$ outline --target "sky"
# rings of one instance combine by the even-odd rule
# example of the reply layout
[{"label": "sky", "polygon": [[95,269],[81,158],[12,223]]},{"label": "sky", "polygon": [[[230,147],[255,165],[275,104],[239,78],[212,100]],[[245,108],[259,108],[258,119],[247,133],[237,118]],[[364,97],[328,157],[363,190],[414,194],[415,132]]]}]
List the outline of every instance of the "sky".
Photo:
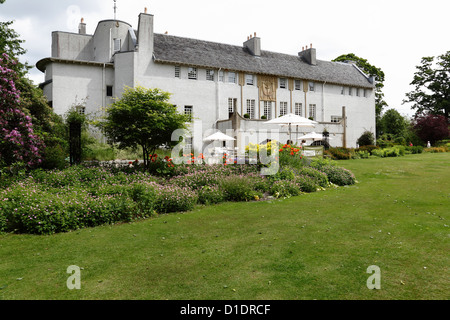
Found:
[{"label": "sky", "polygon": [[[261,39],[261,50],[297,55],[303,47],[313,45],[317,52],[317,59],[330,61],[343,54],[353,53],[385,72],[384,92],[388,106],[385,110],[394,108],[407,117],[415,114],[408,104],[402,104],[405,94],[413,90],[411,83],[423,57],[441,55],[450,50],[449,22],[450,0],[316,0],[312,1],[300,0],[228,0],[224,1],[206,0],[116,0],[116,18],[129,23],[137,29],[138,16],[146,8],[154,17],[154,29],[157,34],[167,32],[172,35],[241,46],[250,34],[256,33]],[[78,32],[78,25],[82,17],[87,25],[87,34],[93,34],[99,21],[114,18],[114,0],[6,0],[5,4],[0,4],[0,21],[14,21],[12,27],[25,42],[22,46],[28,51],[20,60],[34,66],[40,59],[51,56],[51,31]],[[44,75],[34,67],[28,75],[36,85],[44,81]]]}]

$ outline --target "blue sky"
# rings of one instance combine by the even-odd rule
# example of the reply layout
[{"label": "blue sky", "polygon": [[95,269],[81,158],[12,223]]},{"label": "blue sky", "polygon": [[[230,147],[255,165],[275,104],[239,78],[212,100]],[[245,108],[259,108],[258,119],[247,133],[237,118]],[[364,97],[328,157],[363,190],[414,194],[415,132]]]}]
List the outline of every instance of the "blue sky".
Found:
[{"label": "blue sky", "polygon": [[[303,46],[313,44],[317,51],[317,58],[321,60],[331,60],[342,54],[353,53],[367,60],[384,71],[386,76],[384,92],[389,108],[394,108],[404,115],[413,115],[408,105],[401,105],[406,93],[412,90],[410,83],[423,56],[439,56],[450,50],[448,15],[450,11],[450,0],[430,0],[426,1],[410,0],[317,0],[313,1],[297,0],[229,0],[225,1],[207,0],[117,0],[117,18],[136,26],[139,13],[147,6],[148,12],[155,15],[155,32],[212,41],[236,45],[241,45],[254,31],[261,39],[261,49],[296,55]],[[87,24],[87,32],[93,34],[98,21],[114,17],[114,0],[7,0],[0,7],[0,21],[15,20],[13,27],[25,41],[24,47],[29,51],[22,59],[32,65],[51,54],[51,31],[76,32],[82,16]],[[43,82],[43,75],[35,68],[30,71],[30,78],[36,83]]]}]

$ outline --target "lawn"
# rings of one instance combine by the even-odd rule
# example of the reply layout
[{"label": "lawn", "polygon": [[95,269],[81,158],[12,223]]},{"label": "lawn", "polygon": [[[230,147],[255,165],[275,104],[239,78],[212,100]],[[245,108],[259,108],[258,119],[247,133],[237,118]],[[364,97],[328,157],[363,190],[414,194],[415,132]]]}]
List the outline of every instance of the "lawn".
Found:
[{"label": "lawn", "polygon": [[[284,299],[288,300],[301,299],[448,299],[450,283],[449,264],[450,153],[428,153],[394,158],[379,158],[339,161],[340,165],[352,171],[357,176],[358,184],[278,200],[249,202],[230,202],[212,206],[198,207],[191,212],[163,215],[143,221],[105,226],[46,236],[7,234],[0,236],[0,299],[130,299],[134,300],[225,299]],[[66,271],[71,264],[81,268],[81,290],[69,290],[66,285],[69,275]],[[381,273],[381,289],[368,290],[366,283],[369,275],[366,270],[371,265],[379,266]]]}]

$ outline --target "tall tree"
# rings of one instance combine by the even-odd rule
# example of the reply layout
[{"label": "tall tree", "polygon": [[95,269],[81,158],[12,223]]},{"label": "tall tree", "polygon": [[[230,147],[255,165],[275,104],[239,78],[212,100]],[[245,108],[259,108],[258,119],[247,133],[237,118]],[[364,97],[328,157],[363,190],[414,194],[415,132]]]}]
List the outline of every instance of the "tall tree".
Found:
[{"label": "tall tree", "polygon": [[406,119],[395,109],[391,108],[384,113],[381,119],[382,134],[391,134],[395,136],[404,136],[408,127],[408,123]]},{"label": "tall tree", "polygon": [[383,71],[379,68],[369,63],[366,59],[359,57],[352,53],[344,54],[331,61],[344,62],[349,61],[353,61],[363,72],[370,76],[376,76],[375,93],[375,101],[376,115],[377,125],[381,118],[382,110],[388,105],[384,99],[384,93],[381,91],[384,87],[385,75]]},{"label": "tall tree", "polygon": [[[3,57],[3,62],[11,61],[8,65],[10,72],[14,71],[14,84],[15,88],[20,95],[20,102],[14,107],[22,112],[31,118],[34,132],[44,140],[45,150],[39,150],[42,154],[42,161],[41,166],[47,168],[60,167],[65,164],[64,160],[66,156],[67,148],[67,143],[64,136],[65,130],[62,118],[54,113],[43,94],[42,90],[35,85],[27,78],[30,67],[27,62],[23,63],[19,62],[19,58],[27,52],[22,46],[25,41],[21,39],[19,34],[15,30],[11,28],[13,21],[0,22],[0,57]],[[0,5],[6,1],[0,0]]]},{"label": "tall tree", "polygon": [[450,110],[450,51],[447,51],[446,53],[437,57],[436,62],[434,57],[423,57],[421,61],[421,65],[416,66],[417,71],[415,72],[413,81],[410,84],[414,86],[414,90],[406,94],[406,99],[403,100],[403,103],[413,103],[411,108],[416,110],[416,116],[428,113],[444,116],[449,122]]},{"label": "tall tree", "polygon": [[111,144],[118,144],[118,148],[135,148],[140,145],[143,150],[143,159],[146,166],[148,165],[149,157],[161,146],[174,144],[171,140],[173,131],[186,128],[186,124],[191,118],[187,115],[178,113],[176,107],[168,102],[170,94],[158,89],[149,89],[141,87],[134,88],[126,88],[121,98],[116,100],[112,105],[106,108],[106,112],[103,118],[96,122],[96,125],[101,128]]}]

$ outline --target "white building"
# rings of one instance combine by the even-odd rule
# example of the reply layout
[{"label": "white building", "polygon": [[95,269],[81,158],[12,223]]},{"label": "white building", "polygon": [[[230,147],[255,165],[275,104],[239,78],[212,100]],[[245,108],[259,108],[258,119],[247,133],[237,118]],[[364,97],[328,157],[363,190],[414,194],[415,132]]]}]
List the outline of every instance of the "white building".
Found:
[{"label": "white building", "polygon": [[[38,61],[37,68],[45,73],[45,82],[40,85],[56,113],[63,114],[73,105],[85,100],[86,113],[95,113],[112,103],[112,98],[121,96],[125,87],[141,86],[160,89],[172,93],[171,101],[181,112],[192,113],[194,119],[200,119],[204,135],[218,129],[224,132],[229,132],[237,138],[237,146],[243,146],[249,142],[260,142],[266,139],[264,131],[281,127],[264,124],[263,116],[269,119],[288,113],[293,113],[312,118],[320,124],[313,128],[293,127],[291,139],[310,131],[322,132],[325,128],[330,134],[330,145],[335,146],[356,147],[356,141],[365,130],[375,133],[375,103],[374,78],[367,76],[352,63],[341,63],[317,60],[315,48],[303,48],[297,56],[261,50],[261,39],[255,35],[249,36],[242,46],[238,46],[153,33],[154,16],[146,13],[140,13],[137,31],[128,23],[117,20],[106,20],[100,21],[93,35],[86,35],[86,26],[82,20],[78,33],[56,31],[52,33],[52,56]],[[244,141],[240,132],[256,131],[256,141]],[[194,138],[193,145],[199,151],[202,147],[202,139]],[[287,140],[287,128],[280,128],[284,131],[279,141]]]}]

